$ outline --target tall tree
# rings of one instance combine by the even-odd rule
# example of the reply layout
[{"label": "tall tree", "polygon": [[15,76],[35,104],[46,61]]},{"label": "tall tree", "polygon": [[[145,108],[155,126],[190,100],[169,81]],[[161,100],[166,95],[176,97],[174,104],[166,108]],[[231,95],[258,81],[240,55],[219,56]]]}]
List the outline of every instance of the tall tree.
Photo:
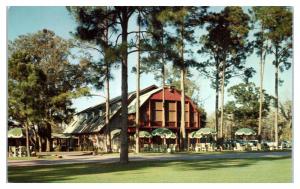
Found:
[{"label": "tall tree", "polygon": [[265,15],[265,11],[266,7],[253,7],[252,11],[254,25],[254,29],[255,29],[259,30],[254,34],[256,38],[255,39],[254,47],[257,49],[257,53],[260,58],[260,63],[259,61],[260,69],[260,92],[259,90],[260,96],[259,116],[258,136],[258,139],[260,143],[262,138],[262,136],[261,138],[262,124],[262,116],[263,96],[263,87],[264,73],[265,61],[268,48],[267,42],[268,43],[265,33],[265,28],[264,23],[260,21]]},{"label": "tall tree", "polygon": [[[243,11],[241,7],[226,7],[219,13],[210,13],[207,17],[207,25],[206,27],[208,34],[201,37],[202,48],[198,51],[200,54],[205,53],[209,54],[210,56],[206,62],[199,64],[199,68],[208,78],[212,79],[212,86],[216,91],[216,101],[215,106],[216,128],[219,138],[223,138],[224,93],[224,89],[229,81],[229,79],[235,76],[245,76],[247,78],[253,75],[253,68],[246,68],[244,65],[246,57],[251,51],[251,46],[247,39],[249,29],[249,16],[245,13]],[[221,89],[221,107],[220,130],[219,127],[219,93]]]},{"label": "tall tree", "polygon": [[33,60],[29,54],[19,51],[15,51],[9,59],[8,64],[8,93],[9,95],[8,100],[9,116],[13,117],[14,119],[19,121],[23,125],[25,125],[26,137],[26,148],[27,156],[30,156],[29,141],[29,127],[32,126],[32,123],[37,123],[38,120],[42,120],[45,115],[42,109],[43,100],[41,97],[45,95],[42,93],[46,78],[46,76],[38,66],[32,63]]},{"label": "tall tree", "polygon": [[41,122],[46,131],[45,135],[47,143],[46,148],[47,152],[51,150],[51,129],[58,126],[64,121],[68,122],[71,118],[74,110],[71,106],[72,104],[71,99],[88,93],[88,89],[82,85],[86,82],[85,77],[84,66],[77,64],[70,64],[69,59],[72,55],[70,51],[72,44],[68,41],[56,36],[54,32],[45,29],[36,33],[19,36],[16,40],[9,42],[9,53],[12,54],[20,51],[27,54],[31,59],[31,63],[36,65],[46,76],[44,83],[44,87],[39,94],[44,101],[42,104],[43,106],[44,116]]},{"label": "tall tree", "polygon": [[[110,8],[108,7],[67,7],[68,11],[72,14],[76,21],[78,25],[74,34],[75,38],[80,40],[78,44],[79,47],[88,50],[96,51],[102,59],[93,62],[91,66],[98,76],[95,78],[91,78],[95,87],[99,89],[103,89],[103,81],[105,84],[105,107],[106,143],[106,151],[111,153],[111,145],[110,124],[109,126],[110,118],[110,80],[112,77],[111,71],[112,67],[117,61],[116,54],[114,51],[114,45],[112,41],[112,37],[117,31],[115,24],[116,20],[115,15],[109,14]],[[89,43],[88,45],[81,41],[85,41]],[[101,19],[101,21],[97,19]]]},{"label": "tall tree", "polygon": [[274,122],[275,142],[278,147],[278,125],[279,103],[278,89],[279,79],[279,71],[287,70],[291,67],[292,45],[292,15],[291,8],[287,7],[263,7],[258,10],[262,13],[258,17],[260,21],[264,26],[265,34],[268,40],[270,40],[271,44],[270,51],[269,49],[268,53],[274,55],[274,59],[273,63],[275,67],[275,118]]},{"label": "tall tree", "polygon": [[[162,127],[166,127],[166,117],[165,106],[166,108],[165,99],[165,84],[166,66],[167,62],[171,57],[167,55],[168,47],[172,46],[172,42],[170,40],[168,33],[165,29],[167,20],[166,18],[162,18],[161,13],[167,9],[166,7],[149,7],[147,16],[145,18],[145,23],[147,27],[147,37],[144,41],[143,46],[144,50],[147,51],[147,56],[144,56],[142,60],[143,64],[141,66],[141,72],[150,73],[154,74],[155,78],[161,80],[162,92],[163,93],[162,98]],[[164,139],[164,143],[166,143],[166,139]]]},{"label": "tall tree", "polygon": [[196,27],[202,26],[203,22],[202,18],[206,11],[206,7],[171,7],[173,8],[168,8],[161,13],[161,18],[168,21],[170,27],[173,27],[175,30],[175,35],[174,40],[175,44],[173,47],[173,62],[174,66],[176,66],[180,69],[181,83],[181,109],[180,142],[180,149],[182,150],[186,148],[187,142],[187,135],[185,131],[185,80],[187,69],[191,66],[196,65],[196,61],[186,54],[190,54],[192,53],[184,46],[195,43],[193,34]]},{"label": "tall tree", "polygon": [[[93,9],[98,9],[99,14],[91,14],[88,9],[86,12],[87,7],[79,7],[83,13],[90,16],[83,17],[82,22],[83,25],[88,25],[93,26],[86,28],[91,30],[91,33],[88,33],[88,35],[94,35],[93,31],[97,33],[97,39],[102,39],[103,33],[97,31],[99,25],[103,25],[108,19],[112,22],[107,26],[113,26],[120,29],[120,32],[116,33],[115,45],[113,49],[119,55],[121,64],[121,89],[122,93],[121,107],[121,123],[120,123],[122,127],[121,132],[121,144],[120,163],[128,163],[128,138],[127,134],[128,126],[128,68],[128,55],[139,50],[135,50],[127,51],[132,48],[132,44],[128,42],[128,34],[135,34],[138,32],[134,31],[128,32],[128,24],[130,19],[134,14],[138,8],[138,7],[113,6],[108,8],[102,7],[93,7]],[[101,9],[105,9],[107,11],[101,11]],[[121,36],[121,42],[118,41]],[[92,29],[95,28],[95,30]]]}]

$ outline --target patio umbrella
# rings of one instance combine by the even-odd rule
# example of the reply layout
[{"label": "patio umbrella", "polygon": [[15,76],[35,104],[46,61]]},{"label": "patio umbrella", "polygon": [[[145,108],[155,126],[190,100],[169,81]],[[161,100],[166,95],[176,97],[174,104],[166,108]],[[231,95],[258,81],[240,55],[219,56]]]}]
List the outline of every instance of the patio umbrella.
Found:
[{"label": "patio umbrella", "polygon": [[78,137],[70,135],[71,134],[59,133],[51,133],[51,138],[64,139],[69,139],[70,138],[77,139]]},{"label": "patio umbrella", "polygon": [[256,135],[256,132],[253,130],[249,128],[240,128],[242,129],[238,129],[235,133],[235,135],[248,135],[246,136],[252,135]]},{"label": "patio umbrella", "polygon": [[197,132],[196,130],[197,134],[206,135],[212,134],[216,134],[216,131],[214,129],[210,128],[203,128],[199,129]]},{"label": "patio umbrella", "polygon": [[24,138],[26,137],[25,130],[26,129],[18,128],[13,128],[9,130],[7,134],[8,138]]},{"label": "patio umbrella", "polygon": [[175,134],[175,133],[172,132],[172,134],[166,136],[167,139],[176,139],[177,138]]},{"label": "patio umbrella", "polygon": [[196,132],[198,131],[194,131],[190,133],[189,133],[188,137],[193,139],[194,138],[202,138],[202,134],[198,133]]},{"label": "patio umbrella", "polygon": [[110,133],[112,138],[116,137],[116,136],[120,135],[121,131],[121,129],[114,129],[116,130],[112,130],[111,133]]},{"label": "patio umbrella", "polygon": [[[139,138],[152,138],[152,136],[149,132],[145,131],[139,131]],[[136,137],[136,134],[135,135]]]},{"label": "patio umbrella", "polygon": [[171,134],[175,135],[175,139],[176,137],[176,135],[170,130],[166,128],[159,128],[155,129],[153,132],[152,130],[152,134],[151,132],[152,136],[160,136],[161,138],[165,138],[169,137],[169,138],[173,135]]}]

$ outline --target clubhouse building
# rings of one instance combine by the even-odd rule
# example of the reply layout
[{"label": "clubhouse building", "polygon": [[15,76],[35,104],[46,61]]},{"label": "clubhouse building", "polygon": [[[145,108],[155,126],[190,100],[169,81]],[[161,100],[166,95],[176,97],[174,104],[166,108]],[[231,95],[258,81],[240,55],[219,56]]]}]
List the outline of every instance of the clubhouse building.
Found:
[{"label": "clubhouse building", "polygon": [[[65,129],[63,133],[65,135],[72,136],[72,141],[69,141],[68,146],[72,148],[72,150],[92,150],[96,148],[100,150],[100,151],[105,150],[106,142],[106,135],[107,127],[109,127],[112,140],[112,147],[113,151],[118,151],[120,147],[120,139],[119,135],[121,127],[121,96],[119,96],[110,100],[110,118],[109,125],[105,125],[105,102],[101,104],[88,108],[75,114],[73,120]],[[150,133],[154,130],[163,126],[163,117],[165,117],[165,127],[173,132],[176,136],[176,138],[168,139],[168,143],[179,144],[179,137],[181,118],[181,91],[172,86],[165,86],[164,94],[165,96],[165,116],[163,116],[163,88],[152,85],[140,91],[140,131],[146,131]],[[198,130],[201,126],[200,115],[201,113],[195,102],[194,103],[189,96],[185,96],[185,124],[186,136],[191,132]],[[128,124],[129,150],[134,149],[135,141],[135,134],[136,96],[135,92],[128,93]],[[140,138],[141,147],[156,144],[162,144],[162,139],[157,136],[150,138]]]}]

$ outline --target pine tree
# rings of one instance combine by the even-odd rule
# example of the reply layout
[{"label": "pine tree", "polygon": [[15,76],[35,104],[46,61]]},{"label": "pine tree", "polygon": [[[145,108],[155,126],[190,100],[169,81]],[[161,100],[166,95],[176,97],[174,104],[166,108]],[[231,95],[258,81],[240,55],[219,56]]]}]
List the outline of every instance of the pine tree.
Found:
[{"label": "pine tree", "polygon": [[[249,16],[245,13],[243,11],[241,7],[225,7],[224,10],[219,13],[211,13],[206,17],[208,26],[206,27],[208,34],[201,37],[201,42],[203,46],[198,52],[201,54],[206,53],[210,55],[210,59],[203,63],[199,64],[198,69],[202,71],[206,76],[212,80],[212,86],[216,91],[216,98],[215,109],[216,125],[215,127],[218,133],[219,138],[223,138],[224,92],[224,88],[228,82],[229,79],[236,75],[244,75],[246,78],[251,77],[254,71],[253,68],[246,68],[244,65],[246,57],[252,51],[251,46],[247,39],[248,33],[250,28],[249,25]],[[218,125],[219,113],[219,93],[221,89],[221,117],[220,130]],[[212,70],[209,68],[216,68]]]},{"label": "pine tree", "polygon": [[196,61],[192,58],[186,58],[185,55],[191,53],[191,52],[187,50],[186,45],[195,43],[193,34],[196,27],[202,26],[203,22],[202,18],[206,11],[206,7],[175,7],[169,8],[169,6],[166,10],[162,11],[161,16],[161,20],[168,22],[169,26],[174,28],[176,35],[177,36],[173,36],[173,43],[174,45],[172,49],[173,51],[169,51],[168,56],[172,56],[174,66],[176,66],[180,69],[181,83],[181,114],[180,137],[180,149],[183,150],[187,148],[187,135],[185,131],[185,79],[188,67],[196,65]]},{"label": "pine tree", "polygon": [[271,44],[270,48],[267,53],[274,55],[274,59],[273,63],[275,67],[275,118],[274,122],[275,142],[278,147],[278,125],[279,103],[278,87],[279,83],[279,71],[287,70],[291,67],[292,45],[292,13],[289,7],[262,7],[258,9],[259,13],[258,18],[264,27],[265,34],[267,39],[270,40]]}]

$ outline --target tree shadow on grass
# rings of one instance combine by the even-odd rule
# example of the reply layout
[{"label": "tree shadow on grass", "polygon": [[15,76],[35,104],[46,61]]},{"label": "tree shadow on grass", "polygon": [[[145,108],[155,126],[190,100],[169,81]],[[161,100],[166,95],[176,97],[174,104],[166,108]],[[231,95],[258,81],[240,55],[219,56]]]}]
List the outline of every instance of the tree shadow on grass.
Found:
[{"label": "tree shadow on grass", "polygon": [[[141,175],[148,172],[148,168],[162,168],[167,169],[171,166],[170,171],[197,171],[214,170],[238,167],[238,168],[247,167],[262,161],[271,161],[287,159],[291,157],[270,157],[266,158],[260,158],[238,159],[223,159],[201,160],[187,160],[151,161],[148,160],[142,161],[129,162],[128,164],[112,163],[92,163],[78,164],[56,165],[25,167],[8,167],[8,182],[23,183],[28,183],[26,182],[35,183],[61,182],[85,182],[84,179],[82,181],[77,177],[90,175],[92,176],[96,175],[99,176],[107,174],[115,174],[112,176],[122,176],[130,174],[134,177],[134,175]],[[128,180],[128,182],[132,182],[132,180]]]}]

